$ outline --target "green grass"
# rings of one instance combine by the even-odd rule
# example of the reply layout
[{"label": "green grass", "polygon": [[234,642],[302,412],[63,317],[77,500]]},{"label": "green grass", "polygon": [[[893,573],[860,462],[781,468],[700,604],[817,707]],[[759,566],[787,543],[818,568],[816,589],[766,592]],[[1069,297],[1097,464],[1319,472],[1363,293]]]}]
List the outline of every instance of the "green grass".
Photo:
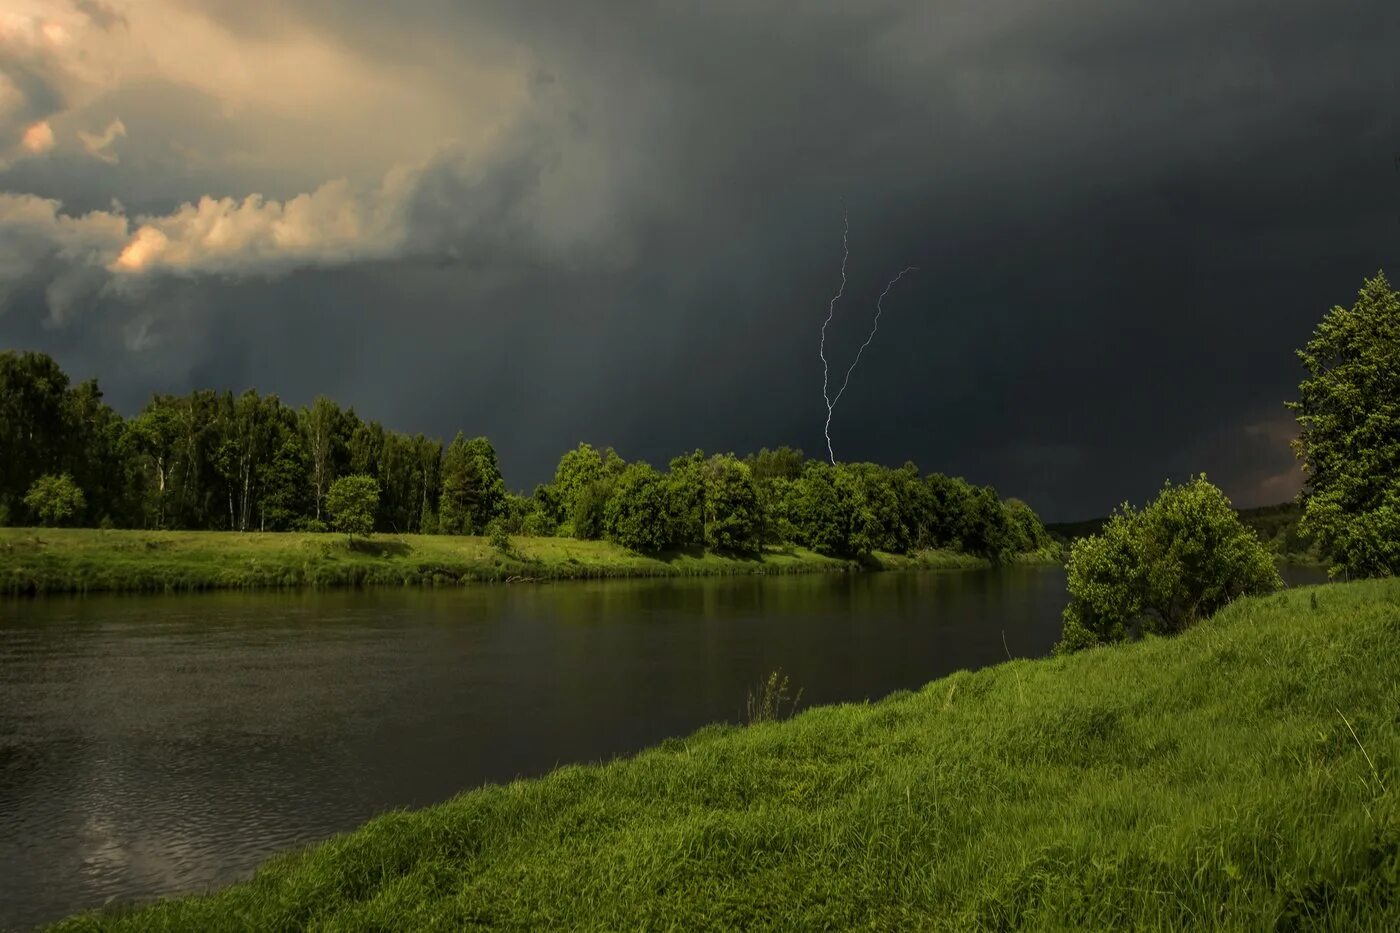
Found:
[{"label": "green grass", "polygon": [[603,765],[563,767],[542,779],[476,789],[435,808],[384,815],[354,832],[268,862],[251,881],[212,894],[72,917],[61,930],[163,930],[634,929],[1275,929],[1400,930],[1400,579],[1306,588],[1239,602],[1182,636],[952,675],[877,703],[813,708],[785,721],[751,727],[712,726],[631,758]]},{"label": "green grass", "polygon": [[[117,530],[0,528],[0,594],[116,591],[181,591],[224,588],[397,585],[454,585],[478,581],[523,581],[615,577],[786,573],[853,570],[861,566],[794,547],[766,549],[761,557],[728,556],[697,551],[646,557],[605,542],[557,538],[515,537],[511,557],[497,553],[483,537],[377,535],[350,545],[344,535],[291,533],[163,532]],[[985,560],[954,552],[932,551],[912,556],[876,555],[866,567],[954,569],[987,566]]]}]

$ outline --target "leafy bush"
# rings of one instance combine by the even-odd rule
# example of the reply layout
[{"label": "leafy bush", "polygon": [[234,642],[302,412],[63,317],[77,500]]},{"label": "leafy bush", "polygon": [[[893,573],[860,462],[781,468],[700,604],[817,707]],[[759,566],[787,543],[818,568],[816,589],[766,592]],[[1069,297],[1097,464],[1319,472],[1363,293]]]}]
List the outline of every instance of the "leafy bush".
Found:
[{"label": "leafy bush", "polygon": [[555,524],[545,512],[541,511],[527,512],[521,520],[521,534],[533,537],[543,537],[553,535],[556,530]]},{"label": "leafy bush", "polygon": [[502,556],[509,557],[514,556],[514,549],[504,520],[498,518],[490,521],[486,528],[487,535],[492,548]]},{"label": "leafy bush", "polygon": [[574,497],[570,513],[573,536],[585,540],[596,540],[604,537],[604,519],[606,505],[611,493],[612,481],[607,479],[599,479],[581,487]]},{"label": "leafy bush", "polygon": [[339,478],[331,485],[326,497],[327,508],[332,518],[333,527],[353,539],[356,535],[368,538],[373,532],[375,514],[379,504],[380,490],[377,480],[368,475],[356,474]]},{"label": "leafy bush", "polygon": [[39,477],[31,486],[23,501],[25,505],[43,526],[55,526],[65,524],[81,513],[85,507],[85,497],[70,475],[65,473],[60,475],[48,474]]},{"label": "leafy bush", "polygon": [[1067,567],[1070,602],[1064,611],[1062,639],[1055,649],[1058,654],[1130,638],[1135,628],[1154,633],[1178,633],[1238,597],[1269,592],[1282,585],[1270,555],[1253,532],[1241,523],[1226,497],[1202,475],[1183,486],[1167,484],[1154,502],[1139,513],[1126,504],[1111,517],[1101,533],[1074,542]]}]

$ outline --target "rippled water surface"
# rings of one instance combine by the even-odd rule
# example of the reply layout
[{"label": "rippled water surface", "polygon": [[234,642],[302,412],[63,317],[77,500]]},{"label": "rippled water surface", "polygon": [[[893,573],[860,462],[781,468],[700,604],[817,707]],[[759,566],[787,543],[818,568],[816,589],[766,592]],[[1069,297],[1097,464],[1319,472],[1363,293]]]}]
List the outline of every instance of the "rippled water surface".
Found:
[{"label": "rippled water surface", "polygon": [[[0,601],[0,929],[25,928],[107,902],[203,889],[243,878],[271,853],[352,828],[385,809],[433,803],[476,785],[630,752],[713,721],[741,719],[746,688],[779,665],[803,691],[803,704],[874,699],[954,671],[1047,652],[1057,635],[1065,578],[1060,570],[1013,569],[987,572],[831,575],[477,587],[450,591],[320,592]],[[1295,570],[1294,583],[1317,578]]]}]

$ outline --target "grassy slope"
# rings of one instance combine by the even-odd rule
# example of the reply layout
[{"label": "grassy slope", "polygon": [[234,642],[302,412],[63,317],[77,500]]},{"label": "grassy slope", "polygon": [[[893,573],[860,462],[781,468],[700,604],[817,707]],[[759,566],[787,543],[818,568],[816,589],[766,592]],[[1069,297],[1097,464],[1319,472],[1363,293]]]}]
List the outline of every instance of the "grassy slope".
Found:
[{"label": "grassy slope", "polygon": [[[183,590],[244,587],[448,584],[485,580],[807,572],[851,569],[854,565],[798,548],[768,549],[760,560],[695,552],[653,557],[639,555],[605,542],[523,537],[514,539],[515,557],[498,555],[484,538],[382,534],[349,547],[344,536],[331,534],[121,531],[117,530],[0,528],[0,593]],[[982,559],[936,550],[912,557],[878,556],[879,563],[893,567],[965,568],[987,565]]]},{"label": "grassy slope", "polygon": [[1400,579],[1303,589],[1238,603],[1184,636],[956,674],[878,703],[815,708],[787,722],[750,728],[714,727],[607,766],[565,767],[542,779],[474,790],[436,808],[381,816],[352,834],[271,861],[250,881],[215,894],[70,919],[64,929],[460,929],[482,924],[521,930],[564,928],[1058,928],[1400,929]]}]

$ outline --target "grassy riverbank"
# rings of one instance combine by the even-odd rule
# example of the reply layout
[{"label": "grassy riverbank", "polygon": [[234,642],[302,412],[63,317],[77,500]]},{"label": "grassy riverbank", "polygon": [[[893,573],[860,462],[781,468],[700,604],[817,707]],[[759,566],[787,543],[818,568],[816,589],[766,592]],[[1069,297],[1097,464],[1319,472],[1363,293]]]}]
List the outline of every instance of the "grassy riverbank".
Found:
[{"label": "grassy riverbank", "polygon": [[716,726],[607,766],[565,767],[542,779],[477,789],[435,808],[382,816],[360,830],[267,863],[250,882],[208,895],[72,918],[65,930],[520,929],[754,928],[777,929],[1179,929],[1397,929],[1400,918],[1400,579],[1308,588],[1242,601],[1183,636],[956,674],[877,703],[815,708],[787,722],[744,728]]},{"label": "grassy riverbank", "polygon": [[983,559],[953,552],[931,551],[912,556],[877,555],[863,565],[826,557],[800,548],[769,548],[758,558],[727,556],[696,551],[654,557],[639,555],[606,542],[556,538],[514,537],[511,555],[499,554],[485,538],[441,536],[378,536],[349,544],[343,535],[290,533],[162,532],[116,530],[0,528],[0,593],[16,594],[111,591],[181,591],[223,588],[395,585],[455,585],[474,581],[537,580],[684,575],[707,575],[841,571],[865,567],[955,569],[987,566]]}]

